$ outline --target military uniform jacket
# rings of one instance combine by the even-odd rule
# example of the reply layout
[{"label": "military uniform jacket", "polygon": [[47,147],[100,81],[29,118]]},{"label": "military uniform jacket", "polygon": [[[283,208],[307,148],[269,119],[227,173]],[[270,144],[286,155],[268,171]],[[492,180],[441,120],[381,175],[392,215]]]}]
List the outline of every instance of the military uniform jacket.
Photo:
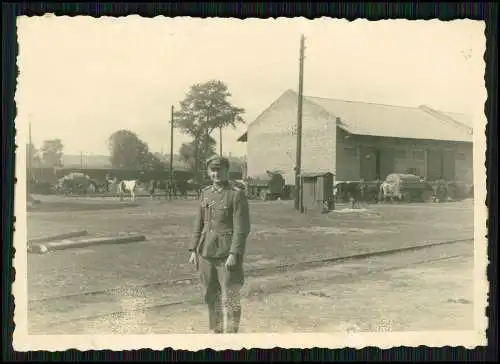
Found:
[{"label": "military uniform jacket", "polygon": [[231,254],[242,256],[245,251],[246,240],[250,231],[250,223],[248,202],[245,194],[243,190],[230,182],[221,187],[210,186],[204,189],[201,194],[200,203],[195,222],[193,238],[189,250],[198,252],[199,255],[206,258],[224,258]]}]

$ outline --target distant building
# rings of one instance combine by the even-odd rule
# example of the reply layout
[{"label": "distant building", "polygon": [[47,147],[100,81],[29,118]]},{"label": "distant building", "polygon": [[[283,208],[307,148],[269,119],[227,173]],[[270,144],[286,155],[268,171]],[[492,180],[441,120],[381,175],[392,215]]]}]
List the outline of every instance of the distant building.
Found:
[{"label": "distant building", "polygon": [[[368,180],[383,179],[390,173],[401,173],[410,172],[432,179],[442,177],[473,184],[472,135],[472,120],[462,114],[438,111],[428,107],[403,107],[305,96],[303,102],[302,172],[332,172],[337,180]],[[289,89],[265,110],[248,128],[238,141],[247,143],[247,176],[260,175],[269,170],[276,170],[283,173],[287,184],[293,185],[296,150],[297,94]]]},{"label": "distant building", "polygon": [[[63,155],[63,166],[55,167],[45,167],[41,165],[32,165],[32,172],[33,178],[41,182],[55,183],[57,179],[69,173],[76,172],[81,172],[86,174],[95,179],[102,180],[108,175],[109,177],[126,178],[138,178],[146,173],[146,178],[153,176],[147,172],[138,170],[118,169],[111,168],[110,157],[105,155],[82,154],[76,155],[67,154]],[[179,156],[174,155],[174,159],[173,168],[175,172],[185,176],[189,174],[186,164],[181,160]],[[164,179],[169,174],[168,168],[160,174]],[[166,155],[161,159],[168,164],[170,156]],[[158,177],[158,175],[153,173],[154,176]]]}]

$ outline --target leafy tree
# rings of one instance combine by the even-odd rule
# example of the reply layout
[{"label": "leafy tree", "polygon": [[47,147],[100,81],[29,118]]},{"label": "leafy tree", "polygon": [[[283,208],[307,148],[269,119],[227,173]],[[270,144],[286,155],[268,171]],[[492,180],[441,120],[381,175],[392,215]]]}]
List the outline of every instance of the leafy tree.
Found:
[{"label": "leafy tree", "polygon": [[62,161],[63,151],[64,147],[60,139],[53,139],[49,140],[44,141],[40,151],[42,160],[44,165],[50,167],[62,166]]},{"label": "leafy tree", "polygon": [[162,168],[162,162],[150,152],[147,144],[143,141],[134,133],[128,130],[118,130],[111,135],[108,139],[108,146],[110,153],[110,160],[113,168],[124,169],[135,169],[139,170],[150,169],[155,169]]},{"label": "leafy tree", "polygon": [[180,103],[180,109],[174,114],[175,120],[175,125],[181,132],[190,136],[193,138],[195,162],[194,170],[198,171],[199,162],[209,157],[210,153],[210,136],[215,129],[224,128],[230,126],[234,128],[239,123],[245,122],[241,116],[246,110],[235,106],[228,100],[232,96],[224,82],[216,80],[212,80],[202,84],[196,84],[191,87],[185,97]]},{"label": "leafy tree", "polygon": [[[203,149],[200,146],[196,147],[196,141],[194,140],[190,142],[182,144],[179,150],[180,157],[182,161],[188,165],[190,171],[196,174],[197,166],[197,161],[201,159],[200,155],[197,154]],[[216,140],[209,136],[208,145],[209,149],[207,158],[211,157],[212,155],[216,154]],[[200,142],[200,140],[197,141]]]},{"label": "leafy tree", "polygon": [[165,170],[167,166],[167,164],[161,160],[158,156],[154,154],[149,152],[147,158],[146,169],[150,170],[159,171]]}]

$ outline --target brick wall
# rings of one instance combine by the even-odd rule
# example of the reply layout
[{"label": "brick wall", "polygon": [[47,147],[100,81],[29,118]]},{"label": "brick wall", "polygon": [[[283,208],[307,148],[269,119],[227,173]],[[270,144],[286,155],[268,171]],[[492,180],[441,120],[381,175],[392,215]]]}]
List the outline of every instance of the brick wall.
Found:
[{"label": "brick wall", "polygon": [[473,184],[473,146],[470,144],[463,144],[457,147],[455,155],[455,163],[456,179],[469,184]]},{"label": "brick wall", "polygon": [[365,136],[349,136],[342,130],[338,130],[337,135],[337,171],[336,175],[338,180],[359,180],[362,174],[360,167],[362,158],[367,157],[360,151],[374,150],[381,150],[380,178],[384,178],[389,173],[403,173],[408,169],[414,169],[416,174],[427,177],[429,170],[426,166],[436,164],[436,160],[430,160],[436,156],[432,153],[445,151],[449,159],[446,160],[448,172],[453,175],[455,180],[467,183],[473,183],[472,145],[467,143],[459,143],[455,142],[375,137]]},{"label": "brick wall", "polygon": [[[277,170],[284,174],[285,184],[295,185],[296,134],[297,112],[297,98],[295,94],[287,92],[274,103],[253,123],[249,126],[247,148],[248,176],[253,176],[265,173],[266,170]],[[303,107],[302,166],[302,172],[329,172],[334,173],[335,167],[335,137],[336,131],[335,124],[324,110],[316,105],[304,100]]]}]

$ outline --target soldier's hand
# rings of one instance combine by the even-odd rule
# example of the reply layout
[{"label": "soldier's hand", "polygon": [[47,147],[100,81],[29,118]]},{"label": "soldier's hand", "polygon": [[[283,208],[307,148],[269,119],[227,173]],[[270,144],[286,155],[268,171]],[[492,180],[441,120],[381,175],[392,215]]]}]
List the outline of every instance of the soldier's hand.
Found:
[{"label": "soldier's hand", "polygon": [[195,252],[191,252],[191,255],[190,255],[188,263],[191,264],[197,264],[197,254]]},{"label": "soldier's hand", "polygon": [[227,269],[228,269],[235,265],[237,261],[236,256],[232,254],[230,254],[227,259],[225,263],[226,270]]}]

